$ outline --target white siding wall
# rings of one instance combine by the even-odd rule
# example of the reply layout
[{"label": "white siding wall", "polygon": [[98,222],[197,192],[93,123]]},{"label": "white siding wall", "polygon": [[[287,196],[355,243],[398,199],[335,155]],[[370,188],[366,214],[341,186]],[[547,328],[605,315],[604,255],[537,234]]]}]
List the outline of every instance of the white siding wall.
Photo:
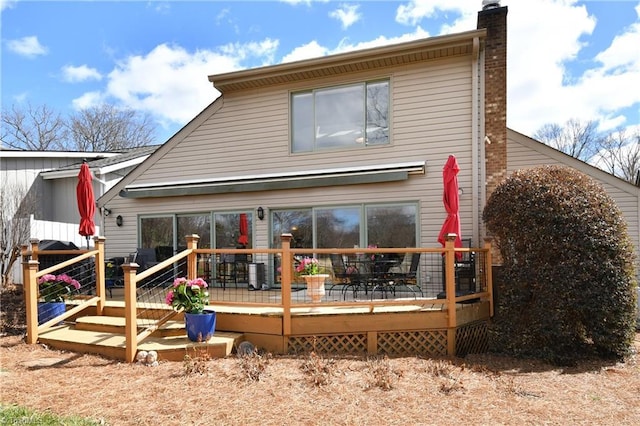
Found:
[{"label": "white siding wall", "polygon": [[[407,67],[382,73],[353,75],[349,81],[334,79],[307,82],[291,87],[278,87],[256,91],[236,93],[225,96],[222,108],[161,157],[156,155],[149,158],[156,161],[136,179],[135,183],[153,183],[305,170],[426,160],[426,175],[412,176],[405,182],[330,187],[203,196],[154,198],[130,200],[116,196],[106,204],[113,212],[105,221],[108,255],[126,254],[137,247],[136,227],[138,215],[151,213],[200,212],[251,209],[261,206],[265,209],[291,207],[345,205],[381,202],[418,202],[420,209],[419,228],[422,246],[438,246],[437,236],[445,216],[442,200],[442,168],[449,154],[455,154],[461,167],[459,176],[460,186],[471,189],[471,173],[477,173],[477,166],[471,165],[471,57],[432,61],[427,67]],[[326,151],[308,154],[289,154],[289,92],[293,90],[389,77],[391,82],[391,145],[359,149]],[[471,190],[461,198],[462,232],[471,232]],[[268,247],[268,221],[256,221],[254,247]],[[124,225],[119,228],[114,225],[116,215],[123,215]]]},{"label": "white siding wall", "polygon": [[[45,181],[39,177],[40,172],[51,170],[81,162],[80,158],[70,157],[48,157],[44,155],[41,157],[33,156],[31,151],[23,157],[17,157],[9,156],[0,152],[0,182],[5,187],[17,186],[26,190],[35,197],[37,205],[36,210],[32,212],[35,215],[36,219],[66,221],[66,218],[56,217],[54,204],[55,206],[56,201],[53,197],[49,197],[52,193],[51,185],[49,181]],[[66,200],[62,201],[67,204]]]}]

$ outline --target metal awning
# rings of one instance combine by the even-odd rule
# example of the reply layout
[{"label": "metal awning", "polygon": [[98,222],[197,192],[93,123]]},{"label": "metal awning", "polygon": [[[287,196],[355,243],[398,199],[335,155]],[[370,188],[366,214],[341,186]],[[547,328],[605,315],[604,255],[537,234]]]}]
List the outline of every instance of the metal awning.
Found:
[{"label": "metal awning", "polygon": [[329,169],[310,171],[302,171],[274,174],[269,174],[229,177],[205,180],[197,180],[127,185],[119,194],[125,198],[144,198],[231,193],[278,190],[330,186],[352,185],[407,180],[410,174],[425,174],[426,161],[413,162]]}]

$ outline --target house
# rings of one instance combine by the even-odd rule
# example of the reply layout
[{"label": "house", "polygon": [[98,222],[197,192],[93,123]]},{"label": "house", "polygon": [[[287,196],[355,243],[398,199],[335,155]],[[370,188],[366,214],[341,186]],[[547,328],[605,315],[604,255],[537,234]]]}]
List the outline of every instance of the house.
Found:
[{"label": "house", "polygon": [[[19,204],[28,215],[30,234],[26,237],[47,240],[70,241],[79,247],[86,243],[86,239],[78,234],[79,218],[76,197],[76,189],[80,167],[83,160],[87,160],[93,176],[93,187],[96,198],[100,197],[136,165],[142,162],[157,147],[144,147],[124,151],[100,153],[95,152],[57,151],[36,151],[0,149],[0,179],[4,200],[3,204],[5,219],[12,218]],[[102,234],[101,212],[97,211],[94,220],[96,224],[96,235]],[[13,282],[21,282],[21,269],[18,264],[14,264]]]},{"label": "house", "polygon": [[[633,241],[638,246],[638,189],[509,129],[506,124],[506,88],[507,8],[493,2],[484,2],[476,30],[296,62],[208,76],[221,95],[97,201],[100,209],[112,212],[104,221],[108,257],[125,255],[139,247],[184,247],[184,235],[199,234],[201,248],[224,248],[238,245],[240,216],[248,219],[248,248],[278,248],[281,233],[292,233],[294,246],[314,248],[333,247],[434,247],[446,214],[442,202],[442,169],[450,153],[455,155],[459,164],[460,212],[463,237],[471,239],[474,246],[480,246],[485,233],[481,212],[489,195],[508,174],[518,168],[553,162],[579,168],[602,182],[621,205],[629,223]],[[278,265],[275,261],[268,265],[268,278],[274,280]]]}]

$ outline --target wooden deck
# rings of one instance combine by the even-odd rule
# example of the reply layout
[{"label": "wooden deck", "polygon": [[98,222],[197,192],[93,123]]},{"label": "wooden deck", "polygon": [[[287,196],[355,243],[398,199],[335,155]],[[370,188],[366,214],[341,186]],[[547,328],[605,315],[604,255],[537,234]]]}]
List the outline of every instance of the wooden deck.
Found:
[{"label": "wooden deck", "polygon": [[[394,280],[386,281],[392,292],[372,293],[373,287],[368,291],[357,293],[328,290],[320,303],[312,304],[305,290],[293,281],[293,268],[283,268],[279,288],[266,291],[249,291],[248,287],[220,288],[213,283],[209,289],[210,307],[217,312],[216,333],[208,342],[193,343],[187,340],[182,315],[174,313],[164,300],[170,280],[161,278],[160,273],[165,269],[175,274],[179,263],[186,265],[187,277],[197,277],[197,256],[217,254],[223,250],[197,249],[197,236],[187,236],[187,249],[139,274],[136,264],[123,264],[125,289],[114,289],[106,298],[104,274],[104,237],[95,238],[96,248],[48,269],[38,271],[38,261],[23,262],[27,308],[27,343],[43,342],[52,347],[71,351],[95,353],[132,362],[139,350],[157,350],[160,360],[181,360],[190,351],[207,351],[210,356],[229,356],[240,342],[248,341],[259,348],[275,354],[310,352],[359,355],[382,354],[393,356],[431,356],[460,355],[487,350],[487,324],[493,314],[490,243],[481,249],[456,249],[453,244],[455,236],[449,235],[444,250],[431,248],[381,249],[388,251],[424,252],[437,255],[437,268],[441,269],[444,258],[446,291],[446,299],[425,298],[420,291],[399,292]],[[38,296],[37,279],[45,274],[91,257],[95,258],[95,295],[67,304],[67,312],[41,325],[37,324]],[[456,294],[455,259],[456,251],[483,252],[483,261],[476,271],[478,281],[473,292]],[[282,249],[236,250],[282,256],[282,264],[293,265],[293,255],[303,249],[290,249],[290,234],[282,234]],[[355,255],[366,249],[316,249],[320,253],[347,252]],[[61,320],[66,321],[64,325],[51,326]]]},{"label": "wooden deck", "polygon": [[[447,355],[447,343],[450,336],[447,327],[447,312],[443,305],[426,299],[412,299],[411,304],[400,305],[362,306],[321,306],[296,307],[291,309],[291,335],[283,336],[283,309],[279,307],[232,306],[212,304],[209,308],[217,312],[216,332],[208,342],[195,343],[187,339],[181,315],[166,323],[138,345],[138,350],[156,350],[160,360],[181,361],[186,354],[207,352],[211,358],[230,356],[241,341],[249,341],[257,347],[276,354],[315,352],[323,353],[364,355],[368,354],[442,356]],[[116,359],[125,359],[125,306],[122,300],[108,300],[103,316],[96,316],[90,308],[71,318],[66,322],[40,334],[39,341],[54,348],[83,353],[94,353]],[[458,355],[485,350],[486,342],[486,321],[489,317],[489,302],[456,304],[457,332],[456,338]],[[151,323],[146,318],[137,318],[138,329],[142,330]],[[166,312],[167,306],[159,305],[155,309]]]}]

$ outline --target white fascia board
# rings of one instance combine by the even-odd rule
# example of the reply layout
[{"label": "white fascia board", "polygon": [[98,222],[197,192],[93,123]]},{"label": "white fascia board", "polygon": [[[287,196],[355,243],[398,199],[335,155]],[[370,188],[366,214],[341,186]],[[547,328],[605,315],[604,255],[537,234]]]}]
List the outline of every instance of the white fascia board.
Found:
[{"label": "white fascia board", "polygon": [[[92,173],[96,176],[100,176],[129,167],[138,165],[144,161],[149,156],[147,155],[126,161],[98,168],[90,167]],[[77,169],[69,169],[69,170],[41,172],[41,175],[44,180],[77,177],[79,170]]]}]

